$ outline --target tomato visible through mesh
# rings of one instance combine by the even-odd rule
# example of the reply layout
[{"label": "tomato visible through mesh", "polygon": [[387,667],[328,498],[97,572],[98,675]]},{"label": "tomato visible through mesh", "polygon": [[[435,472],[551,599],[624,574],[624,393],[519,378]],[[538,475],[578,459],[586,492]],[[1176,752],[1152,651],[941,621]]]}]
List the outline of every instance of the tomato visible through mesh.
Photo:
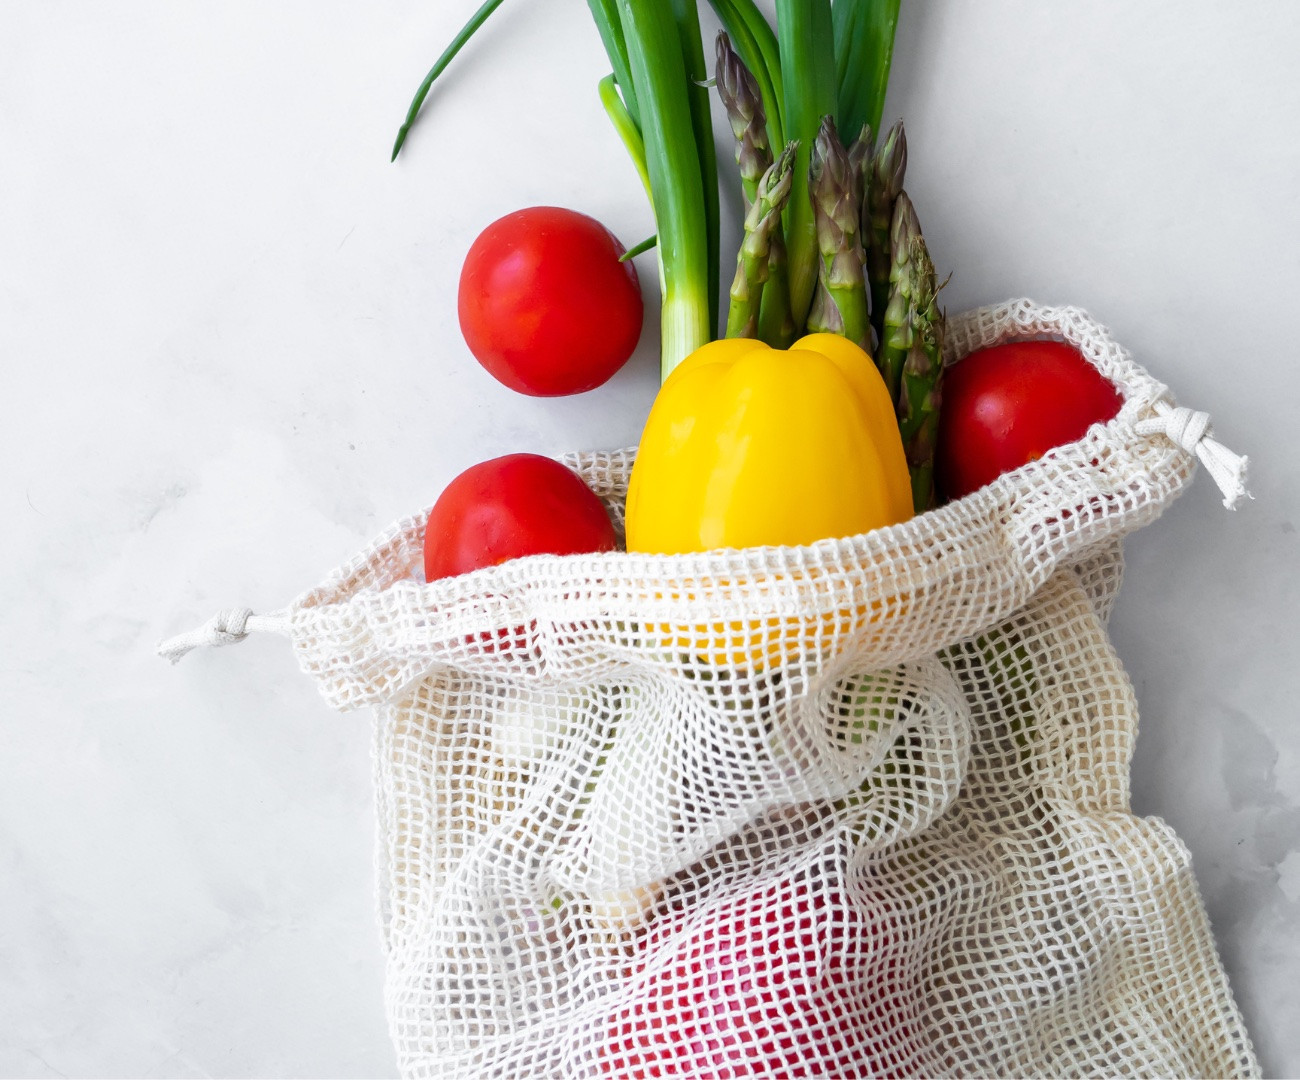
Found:
[{"label": "tomato visible through mesh", "polygon": [[907,1002],[887,933],[839,888],[820,888],[805,878],[794,878],[711,906],[692,924],[665,917],[649,929],[643,949],[641,982],[632,994],[637,1001],[613,1017],[600,1060],[607,1074],[631,1078],[687,1076],[710,1080],[731,1077],[774,1076],[795,1078],[899,1075],[915,1057],[915,1044],[907,1019]]}]

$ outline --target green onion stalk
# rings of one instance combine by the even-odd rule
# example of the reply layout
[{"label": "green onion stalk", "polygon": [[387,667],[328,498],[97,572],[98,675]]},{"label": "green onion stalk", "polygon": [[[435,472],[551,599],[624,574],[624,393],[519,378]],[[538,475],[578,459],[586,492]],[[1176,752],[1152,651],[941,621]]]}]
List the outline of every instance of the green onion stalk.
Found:
[{"label": "green onion stalk", "polygon": [[704,224],[708,266],[707,290],[711,334],[717,333],[719,324],[720,248],[720,204],[709,86],[710,71],[705,55],[699,20],[698,0],[670,0],[673,10],[686,69],[693,134],[701,172],[704,201]]},{"label": "green onion stalk", "polygon": [[[688,76],[688,59],[683,50],[683,40],[690,33],[689,19],[680,28],[672,5],[642,0],[618,0],[617,11],[626,43],[630,73],[639,106],[656,224],[661,293],[661,376],[666,377],[689,354],[712,339],[718,292],[710,287],[717,274],[711,268],[711,254],[716,262],[716,238],[711,245],[707,193],[711,190],[716,208],[716,166],[711,153],[702,157],[697,125],[698,108],[693,107],[692,95],[699,80]],[[698,21],[693,26],[698,41]],[[711,130],[706,143],[712,146]]]},{"label": "green onion stalk", "polygon": [[614,79],[618,87],[632,123],[639,133],[641,129],[641,119],[629,62],[626,40],[617,8],[617,0],[588,0],[588,6],[612,67]]},{"label": "green onion stalk", "polygon": [[807,322],[808,331],[838,333],[871,352],[871,333],[864,267],[864,256],[859,234],[861,195],[860,173],[853,165],[836,131],[833,119],[829,115],[823,119],[812,155],[809,181],[819,249],[818,280]]},{"label": "green onion stalk", "polygon": [[390,161],[397,158],[433,84],[468,40],[500,5],[503,0],[485,0],[439,57],[422,82],[409,106],[405,119],[400,127],[393,146]]},{"label": "green onion stalk", "polygon": [[648,198],[653,199],[646,158],[645,145],[639,126],[628,108],[617,83],[617,76],[612,72],[601,80],[598,86],[599,96],[606,113],[636,169]]},{"label": "green onion stalk", "polygon": [[[841,199],[823,187],[839,174],[841,161],[810,167],[823,117],[835,117],[837,130],[861,133],[847,151],[847,174],[859,176],[883,107],[901,0],[775,0],[775,29],[753,0],[709,0],[739,62],[719,72],[718,83],[732,120],[744,118],[736,130],[748,210],[757,204],[758,188],[777,147],[797,146],[782,223],[748,230],[738,265],[748,259],[746,309],[740,323],[774,346],[787,347],[806,326],[817,290],[825,292],[811,316],[814,326],[837,326],[869,346],[869,336],[858,332],[861,310],[852,264],[861,250],[870,298],[868,313],[879,339],[888,298],[888,230],[906,156],[901,127],[897,127],[872,160],[856,231],[842,222]],[[613,72],[599,83],[601,101],[651,196],[657,234],[635,250],[657,244],[662,304],[661,366],[663,375],[718,331],[720,210],[705,61],[696,0],[586,0]],[[485,0],[430,70],[411,103],[392,150],[397,157],[434,81],[502,1]],[[753,262],[764,236],[767,254],[763,271]],[[847,254],[830,249],[836,235],[847,245]],[[759,272],[765,272],[760,298],[753,290]]]},{"label": "green onion stalk", "polygon": [[835,0],[832,10],[838,100],[837,125],[840,132],[853,132],[865,127],[879,132],[892,57],[901,0]]},{"label": "green onion stalk", "polygon": [[769,264],[773,237],[779,237],[781,216],[791,192],[796,148],[791,143],[765,172],[758,182],[755,198],[746,216],[743,239],[738,253],[736,273],[730,291],[730,302],[726,337],[758,337],[761,303],[769,276]]}]

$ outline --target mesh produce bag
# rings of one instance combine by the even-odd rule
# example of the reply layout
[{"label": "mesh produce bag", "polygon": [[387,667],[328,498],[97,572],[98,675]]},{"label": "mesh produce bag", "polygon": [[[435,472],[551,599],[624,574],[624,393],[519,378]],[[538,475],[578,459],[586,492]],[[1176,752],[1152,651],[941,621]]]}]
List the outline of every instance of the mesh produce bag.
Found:
[{"label": "mesh produce bag", "polygon": [[[1050,336],[1074,343],[1123,393],[1119,417],[964,499],[891,528],[805,546],[659,556],[622,553],[525,559],[426,585],[421,579],[424,514],[402,522],[325,583],[275,617],[230,613],[164,647],[170,655],[263,628],[287,633],[301,665],[337,709],[374,708],[380,910],[387,957],[386,1007],[402,1073],[409,1076],[1257,1076],[1259,1068],[1218,959],[1185,849],[1164,823],[1131,815],[1127,780],[1138,716],[1132,688],[1109,642],[1105,624],[1122,574],[1121,537],[1155,518],[1188,484],[1199,456],[1231,500],[1242,493],[1243,463],[1208,436],[1205,415],[1176,407],[1167,392],[1082,312],[1017,301],[950,320],[949,361],[1013,337]],[[621,522],[632,451],[569,459]]]}]

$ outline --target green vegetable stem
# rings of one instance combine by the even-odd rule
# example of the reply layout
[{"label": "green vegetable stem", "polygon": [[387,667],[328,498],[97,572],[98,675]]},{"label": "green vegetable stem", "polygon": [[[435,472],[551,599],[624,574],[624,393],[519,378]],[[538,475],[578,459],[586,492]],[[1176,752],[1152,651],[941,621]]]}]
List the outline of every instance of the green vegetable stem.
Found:
[{"label": "green vegetable stem", "polygon": [[637,131],[641,129],[641,121],[634,83],[632,79],[626,41],[617,9],[617,0],[588,0],[588,6],[612,67],[612,73],[626,106],[626,110]]},{"label": "green vegetable stem", "polygon": [[892,59],[893,47],[901,0],[835,0],[832,9],[839,110],[836,115],[839,131],[852,132],[868,126],[872,132],[879,130]]},{"label": "green vegetable stem", "polygon": [[[784,234],[779,217],[762,228],[763,262],[761,296],[754,290],[759,281],[754,276],[755,266],[745,264],[754,257],[753,244],[761,242],[757,234],[751,234],[751,222],[747,219],[741,253],[732,289],[726,336],[756,336],[776,348],[787,348],[797,335],[790,309]],[[756,201],[760,179],[773,163],[768,137],[772,130],[760,84],[733,47],[725,30],[718,34],[715,83],[736,140],[736,157],[748,216]],[[789,200],[783,194],[781,207]],[[792,179],[793,156],[789,171]],[[747,256],[744,245],[751,245]]]},{"label": "green vegetable stem", "polygon": [[439,57],[416,92],[395,140],[390,160],[396,159],[418,114],[433,84],[439,76],[468,40],[500,5],[503,0],[486,0],[479,8]]},{"label": "green vegetable stem", "polygon": [[616,75],[612,73],[602,79],[598,85],[599,96],[606,113],[622,142],[638,173],[647,197],[653,199],[647,165],[644,140],[639,127],[628,108],[618,86]]},{"label": "green vegetable stem", "polygon": [[766,18],[751,0],[710,0],[711,6],[759,88],[766,121],[769,147],[785,146],[783,111],[784,95],[777,38]]},{"label": "green vegetable stem", "polygon": [[683,53],[683,40],[700,41],[694,6],[682,1],[618,0],[617,11],[626,43],[632,83],[640,107],[658,242],[661,295],[661,374],[663,379],[690,353],[713,338],[717,300],[717,229],[709,227],[717,218],[717,187],[711,128],[705,137],[701,124],[698,90],[703,93],[703,110],[708,111],[707,91],[697,84],[704,79],[702,46],[689,57]]},{"label": "green vegetable stem", "polygon": [[[894,127],[872,157],[872,133],[879,129],[901,0],[775,0],[775,27],[752,0],[707,0],[725,30],[717,41],[716,84],[737,141],[737,160],[748,213],[765,204],[747,224],[732,286],[725,332],[755,334],[773,346],[786,349],[805,328],[841,332],[866,348],[883,340],[890,289],[889,231],[907,157],[901,124]],[[705,60],[696,0],[586,0],[612,70],[599,84],[600,100],[636,168],[653,206],[661,296],[661,373],[665,377],[685,356],[720,332],[720,205]],[[396,159],[435,80],[502,1],[484,0],[439,58],[413,97],[392,151]],[[758,195],[777,148],[794,146],[792,164],[778,174],[790,186],[778,224],[769,213],[781,200]],[[834,132],[859,133],[847,151]]]},{"label": "green vegetable stem", "polygon": [[936,304],[940,287],[913,205],[904,191],[898,195],[891,233],[893,260],[890,297],[885,316],[886,335],[881,348],[882,370],[892,393],[896,390],[899,427],[912,481],[914,508],[919,514],[934,505],[934,457],[942,392],[945,317]]},{"label": "green vegetable stem", "polygon": [[902,121],[898,121],[891,128],[872,158],[863,213],[868,276],[871,293],[871,318],[878,342],[883,344],[885,332],[885,311],[890,297],[892,252],[890,239],[896,201],[903,187],[907,158],[906,137]]},{"label": "green vegetable stem", "polygon": [[719,332],[720,239],[720,204],[709,88],[710,73],[702,41],[698,11],[698,0],[671,0],[687,76],[692,125],[701,174],[704,200],[704,238],[707,254],[707,299],[709,314],[710,338]]},{"label": "green vegetable stem", "polygon": [[779,235],[781,215],[791,191],[796,148],[792,143],[786,147],[780,156],[764,173],[757,186],[755,198],[746,216],[743,238],[738,255],[736,272],[730,292],[730,303],[726,337],[758,337],[759,331],[760,305],[768,281],[772,238]]},{"label": "green vegetable stem", "polygon": [[812,154],[809,181],[819,250],[818,280],[807,323],[808,331],[839,333],[870,353],[871,337],[862,245],[859,236],[860,211],[862,199],[860,175],[838,137],[832,116],[823,119]]},{"label": "green vegetable stem", "polygon": [[787,350],[799,335],[791,310],[788,277],[788,261],[783,231],[779,227],[774,230],[771,240],[768,264],[768,279],[764,287],[759,318],[759,338],[774,348]]},{"label": "green vegetable stem", "polygon": [[[869,189],[871,160],[874,149],[872,128],[868,125],[863,125],[858,135],[848,148],[847,152],[850,169],[857,178],[864,203]],[[865,231],[868,224],[864,214],[862,223],[864,251],[866,242]]]},{"label": "green vegetable stem", "polygon": [[831,0],[776,0],[777,29],[784,94],[784,117],[787,139],[799,142],[792,192],[785,220],[785,237],[788,262],[790,305],[795,325],[805,324],[817,278],[817,266],[820,258],[814,214],[808,188],[811,155],[823,117],[835,113],[837,93]]},{"label": "green vegetable stem", "polygon": [[766,115],[757,81],[734,50],[726,31],[720,31],[716,40],[715,84],[735,139],[735,158],[739,171],[747,211],[755,203],[759,181],[772,163],[773,155],[768,142]]}]

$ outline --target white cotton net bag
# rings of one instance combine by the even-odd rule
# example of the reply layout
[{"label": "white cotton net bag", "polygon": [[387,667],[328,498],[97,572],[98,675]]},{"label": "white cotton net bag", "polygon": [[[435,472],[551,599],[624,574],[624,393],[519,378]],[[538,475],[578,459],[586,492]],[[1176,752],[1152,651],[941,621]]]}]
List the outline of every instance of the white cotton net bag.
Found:
[{"label": "white cotton net bag", "polygon": [[[1122,573],[1121,537],[1152,520],[1186,488],[1200,458],[1232,504],[1244,494],[1244,462],[1214,441],[1205,415],[1182,408],[1083,312],[1020,300],[958,316],[948,324],[949,361],[1007,339],[1046,335],[1075,344],[1125,398],[1117,418],[968,497],[889,529],[804,546],[657,557],[624,553],[530,558],[427,585],[421,575],[424,513],[399,523],[328,581],[273,617],[234,611],[163,646],[168,656],[265,628],[289,635],[299,662],[335,708],[373,710],[380,911],[387,959],[386,1007],[402,1073],[412,1077],[1258,1076],[1258,1065],[1217,956],[1186,849],[1164,823],[1130,813],[1128,777],[1138,715],[1134,694],[1105,629]],[[618,527],[633,451],[567,458],[606,503]]]}]

